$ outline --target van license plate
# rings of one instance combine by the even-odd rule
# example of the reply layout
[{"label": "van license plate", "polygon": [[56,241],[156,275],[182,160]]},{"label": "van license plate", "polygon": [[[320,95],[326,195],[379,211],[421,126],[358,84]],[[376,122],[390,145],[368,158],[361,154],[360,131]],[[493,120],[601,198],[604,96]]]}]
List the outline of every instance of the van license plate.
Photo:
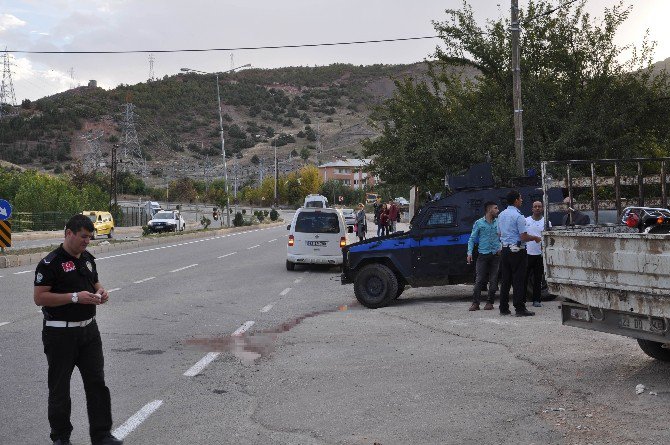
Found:
[{"label": "van license plate", "polygon": [[309,246],[317,246],[317,247],[321,246],[325,246],[327,245],[327,241],[306,241],[306,245]]}]

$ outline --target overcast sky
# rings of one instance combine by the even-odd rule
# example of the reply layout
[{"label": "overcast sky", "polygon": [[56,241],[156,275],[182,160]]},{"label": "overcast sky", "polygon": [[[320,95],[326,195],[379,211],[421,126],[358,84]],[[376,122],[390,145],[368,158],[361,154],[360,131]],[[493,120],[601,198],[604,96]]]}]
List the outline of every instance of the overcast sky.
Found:
[{"label": "overcast sky", "polygon": [[[445,20],[444,9],[461,7],[461,0],[244,0],[0,0],[0,45],[11,50],[143,50],[245,47],[385,39],[435,35],[431,20]],[[12,67],[17,102],[25,98],[34,99],[65,90],[72,84],[86,84],[89,79],[97,79],[99,87],[112,88],[120,83],[131,84],[144,81],[149,77],[149,54],[101,55],[17,55]],[[432,53],[439,39],[418,41],[314,48],[234,51],[234,66],[250,63],[255,68],[326,65],[333,63],[374,64],[410,63],[423,60]],[[670,58],[670,28],[667,23],[670,12],[670,0],[639,0],[634,2],[633,14],[621,30],[617,43],[639,43],[646,29],[658,44],[655,60]],[[223,71],[231,68],[231,52],[155,54],[154,71],[158,77],[176,74],[182,66],[207,71]],[[509,0],[469,0],[479,22],[509,15]],[[616,4],[619,0],[589,0],[588,11],[599,18],[605,8]],[[528,0],[519,0],[523,8]],[[74,71],[74,83],[69,71]]]}]

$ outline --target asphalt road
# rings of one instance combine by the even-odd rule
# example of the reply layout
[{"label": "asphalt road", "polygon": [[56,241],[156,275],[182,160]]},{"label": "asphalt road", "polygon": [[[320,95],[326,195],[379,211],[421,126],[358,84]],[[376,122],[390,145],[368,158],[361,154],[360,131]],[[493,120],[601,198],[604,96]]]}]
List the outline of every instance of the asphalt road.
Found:
[{"label": "asphalt road", "polygon": [[[130,444],[423,444],[669,443],[670,367],[647,358],[630,339],[560,326],[559,302],[546,303],[533,318],[500,317],[496,311],[467,312],[469,287],[459,286],[407,290],[395,306],[371,311],[357,306],[351,285],[340,286],[338,270],[320,268],[285,271],[285,226],[165,245],[149,249],[121,251],[98,259],[101,282],[112,291],[109,304],[99,307],[98,320],[105,350],[107,382],[112,394],[114,424]],[[41,315],[32,301],[33,268],[0,269],[0,401],[0,444],[49,444],[46,410],[46,363],[41,344]],[[84,394],[77,372],[72,380],[74,444],[88,444]],[[635,395],[636,384],[648,386],[643,394]]]}]

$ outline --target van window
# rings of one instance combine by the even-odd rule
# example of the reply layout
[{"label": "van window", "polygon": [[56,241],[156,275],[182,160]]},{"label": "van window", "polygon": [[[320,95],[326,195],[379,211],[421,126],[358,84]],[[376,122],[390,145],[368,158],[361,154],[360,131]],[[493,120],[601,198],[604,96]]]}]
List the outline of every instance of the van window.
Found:
[{"label": "van window", "polygon": [[302,212],[298,214],[295,226],[295,232],[304,233],[340,233],[340,228],[339,219],[337,213],[306,212]]},{"label": "van window", "polygon": [[309,208],[323,208],[325,207],[323,202],[321,201],[307,201],[304,206],[304,207]]}]

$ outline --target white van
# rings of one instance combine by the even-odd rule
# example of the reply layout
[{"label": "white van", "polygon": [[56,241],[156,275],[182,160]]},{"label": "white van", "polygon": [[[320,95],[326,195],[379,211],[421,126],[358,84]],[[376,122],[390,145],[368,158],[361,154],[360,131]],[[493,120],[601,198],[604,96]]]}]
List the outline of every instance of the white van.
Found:
[{"label": "white van", "polygon": [[328,208],[328,200],[325,196],[317,194],[309,194],[305,199],[303,207],[310,208]]},{"label": "white van", "polygon": [[302,207],[297,210],[291,223],[287,228],[289,230],[286,267],[289,271],[294,270],[296,264],[318,264],[341,265],[343,261],[341,248],[347,245],[347,226],[340,210],[332,208],[310,208]]}]

